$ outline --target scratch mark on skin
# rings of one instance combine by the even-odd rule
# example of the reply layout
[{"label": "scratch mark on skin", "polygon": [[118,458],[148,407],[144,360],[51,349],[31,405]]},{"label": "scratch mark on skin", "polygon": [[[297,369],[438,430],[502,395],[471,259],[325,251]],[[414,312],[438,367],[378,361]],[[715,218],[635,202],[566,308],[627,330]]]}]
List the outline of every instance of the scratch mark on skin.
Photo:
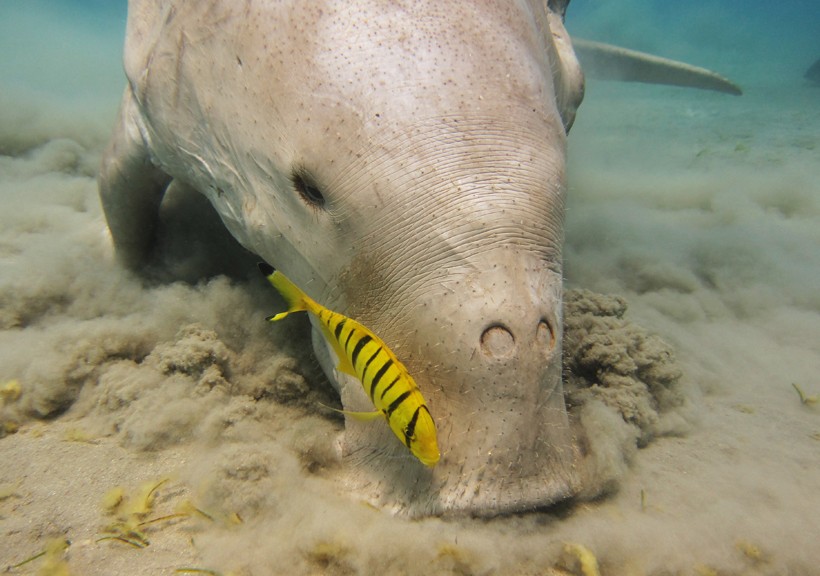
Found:
[{"label": "scratch mark on skin", "polygon": [[183,81],[182,77],[183,71],[183,59],[185,55],[185,51],[187,42],[187,37],[184,31],[181,31],[177,48],[177,52],[173,93],[173,104],[174,108],[179,108],[180,92],[180,88]]}]

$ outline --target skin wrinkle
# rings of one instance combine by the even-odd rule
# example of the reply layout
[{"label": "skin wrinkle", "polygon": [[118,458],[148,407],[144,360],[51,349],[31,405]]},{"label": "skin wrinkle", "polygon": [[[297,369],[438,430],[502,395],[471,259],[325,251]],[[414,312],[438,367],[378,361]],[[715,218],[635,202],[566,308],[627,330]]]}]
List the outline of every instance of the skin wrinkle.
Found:
[{"label": "skin wrinkle", "polygon": [[[528,121],[532,122],[532,118],[523,118],[518,121],[503,121],[495,117],[453,115],[445,117],[434,117],[415,121],[409,126],[403,125],[385,126],[380,134],[386,134],[358,151],[355,156],[360,159],[368,159],[353,162],[339,172],[337,177],[327,183],[331,189],[338,189],[339,204],[344,204],[348,195],[353,194],[373,182],[389,182],[395,174],[410,173],[413,165],[421,173],[426,168],[445,166],[450,158],[457,159],[463,157],[457,154],[428,156],[422,154],[432,141],[436,144],[431,148],[439,152],[442,145],[463,147],[458,152],[479,154],[499,150],[508,150],[509,158],[522,162],[520,151],[526,141],[533,153],[548,146],[551,130],[549,126],[558,120],[545,118],[537,118],[537,124],[543,125],[543,134],[525,126]],[[550,155],[540,159],[544,164],[535,163],[531,154],[526,160],[535,165],[535,172],[542,166],[544,183],[548,182],[547,177],[558,170]],[[338,218],[344,218],[346,214],[340,211]],[[564,148],[563,140],[556,147]]]},{"label": "skin wrinkle", "polygon": [[[469,143],[460,142],[448,148],[451,153],[430,163],[423,156],[412,157],[414,150],[424,150],[427,141],[414,139],[412,149],[405,148],[401,158],[386,163],[377,156],[353,179],[342,187],[350,191],[366,188],[374,182],[386,182],[393,188],[426,191],[397,198],[394,193],[390,198],[391,204],[376,210],[375,217],[371,215],[369,225],[372,232],[361,242],[364,246],[372,238],[390,239],[399,236],[410,213],[416,218],[415,227],[422,231],[426,228],[442,230],[454,228],[453,238],[458,238],[460,229],[475,225],[486,230],[488,237],[497,229],[504,236],[517,237],[513,229],[522,224],[543,222],[543,228],[534,227],[532,232],[519,232],[522,242],[542,247],[544,260],[551,260],[561,251],[554,239],[561,226],[563,195],[547,192],[552,198],[539,199],[530,189],[537,190],[551,181],[550,172],[554,172],[548,162],[529,163],[526,167],[510,159],[515,157],[513,153],[505,154],[503,144],[495,144],[493,148],[501,151],[490,156],[483,150],[476,151]],[[440,190],[463,174],[488,174],[485,178],[455,186],[456,192]],[[486,189],[490,183],[496,189],[479,200],[469,191]],[[461,210],[472,215],[470,220],[460,224],[455,221]],[[418,232],[406,235],[411,243],[400,248],[411,249]],[[349,216],[336,211],[333,215],[344,223]],[[346,194],[342,193],[336,197],[339,204],[346,202]],[[439,138],[438,134],[430,130],[426,137]],[[502,217],[510,224],[493,224]],[[336,182],[329,185],[338,194]],[[493,201],[482,206],[484,197]],[[516,183],[514,189],[508,181]]]},{"label": "skin wrinkle", "polygon": [[[406,235],[407,230],[393,231],[399,234],[404,233],[410,240],[403,240],[399,246],[388,241],[378,249],[380,268],[378,272],[379,281],[366,283],[367,290],[381,290],[388,287],[402,287],[406,290],[410,284],[416,285],[415,292],[417,298],[423,297],[427,291],[437,291],[442,281],[452,284],[456,279],[481,270],[478,263],[487,248],[481,240],[488,235],[493,235],[497,244],[502,240],[508,240],[507,246],[526,246],[527,239],[522,237],[516,226],[505,229],[497,226],[489,230],[467,230],[445,237],[440,231],[432,230],[425,234]],[[393,307],[410,305],[405,300],[388,298],[383,308],[391,310],[394,315],[403,313]],[[544,263],[544,269],[554,271],[543,254],[535,253],[537,260]],[[393,262],[395,256],[389,257],[390,252],[400,251],[403,262]],[[361,284],[358,297],[365,302],[369,299],[362,294],[365,284]],[[390,293],[380,292],[379,299],[385,299]],[[413,262],[411,267],[402,263]],[[447,227],[446,222],[441,225]]]},{"label": "skin wrinkle", "polygon": [[[394,294],[398,287],[415,290],[417,299],[441,290],[442,282],[453,286],[453,279],[477,270],[471,262],[486,250],[485,238],[491,239],[490,246],[505,245],[535,248],[534,255],[548,269],[560,274],[560,242],[563,213],[563,192],[546,190],[557,169],[551,160],[533,161],[543,145],[544,136],[518,122],[509,122],[483,117],[450,117],[446,119],[431,118],[407,128],[388,132],[391,136],[382,142],[372,142],[356,155],[369,161],[356,160],[345,167],[325,188],[329,216],[344,233],[339,236],[357,235],[347,227],[353,227],[367,213],[369,233],[350,249],[379,269],[356,287],[356,298],[344,297],[338,286],[325,296],[331,301],[355,302],[350,312],[372,318],[367,302],[380,301],[379,309],[392,310],[390,315],[368,321],[386,323],[388,332],[397,317],[411,317],[416,305]],[[354,208],[350,195],[376,185],[384,189],[385,205]],[[447,141],[449,154],[430,159],[425,154],[428,141]],[[453,187],[459,192],[437,192],[448,183],[466,176],[467,180]],[[400,195],[389,192],[393,188],[426,191]],[[496,188],[478,198],[470,190],[486,190]],[[338,206],[346,204],[352,207],[344,213]]]}]

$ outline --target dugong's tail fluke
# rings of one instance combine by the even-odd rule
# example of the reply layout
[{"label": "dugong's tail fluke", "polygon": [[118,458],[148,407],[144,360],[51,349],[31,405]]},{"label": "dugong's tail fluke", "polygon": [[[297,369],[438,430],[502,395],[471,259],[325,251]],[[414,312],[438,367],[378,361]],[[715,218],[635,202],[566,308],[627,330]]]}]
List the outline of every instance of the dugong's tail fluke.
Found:
[{"label": "dugong's tail fluke", "polygon": [[717,73],[681,62],[615,46],[581,39],[573,38],[573,46],[585,73],[588,77],[601,79],[659,84],[665,84],[717,91],[741,96],[742,92],[740,87]]}]

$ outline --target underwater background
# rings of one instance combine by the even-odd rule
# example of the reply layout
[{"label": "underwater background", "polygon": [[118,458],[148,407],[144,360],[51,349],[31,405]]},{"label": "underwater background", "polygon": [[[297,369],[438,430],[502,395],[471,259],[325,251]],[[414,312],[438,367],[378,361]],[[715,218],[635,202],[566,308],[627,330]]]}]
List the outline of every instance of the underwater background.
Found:
[{"label": "underwater background", "polygon": [[372,509],[339,489],[335,440],[342,423],[310,408],[328,397],[327,387],[309,351],[306,324],[268,326],[263,319],[282,305],[253,269],[243,278],[147,286],[116,264],[97,197],[95,177],[125,83],[121,62],[126,10],[124,1],[0,1],[0,568],[14,574],[172,574],[181,569],[243,574],[578,574],[589,576],[566,544],[580,544],[596,556],[603,575],[807,575],[820,573],[820,405],[820,283],[820,87],[802,76],[820,54],[820,10],[815,0],[678,2],[625,0],[572,0],[565,22],[571,35],[641,50],[715,70],[743,87],[742,97],[677,88],[587,80],[587,93],[569,138],[569,188],[564,259],[566,286],[624,298],[629,321],[660,337],[675,351],[685,402],[650,442],[608,410],[589,416],[601,482],[610,486],[603,497],[552,510],[489,520],[406,520]]}]

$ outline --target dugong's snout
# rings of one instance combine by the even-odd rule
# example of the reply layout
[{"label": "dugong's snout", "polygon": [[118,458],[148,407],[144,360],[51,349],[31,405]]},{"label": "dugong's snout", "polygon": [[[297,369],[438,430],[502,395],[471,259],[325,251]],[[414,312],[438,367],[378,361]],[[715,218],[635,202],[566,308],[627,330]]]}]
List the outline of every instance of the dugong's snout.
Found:
[{"label": "dugong's snout", "polygon": [[447,385],[431,395],[434,415],[440,415],[443,457],[438,473],[441,484],[439,499],[445,510],[490,515],[546,506],[570,495],[574,487],[573,466],[576,456],[565,408],[561,378],[561,305],[560,276],[546,270],[525,270],[508,254],[505,262],[476,280],[479,284],[492,287],[492,294],[461,302],[462,314],[456,318],[462,323],[464,336],[450,356],[460,357],[462,371],[451,375]]},{"label": "dugong's snout", "polygon": [[488,252],[465,270],[452,270],[414,290],[413,305],[384,322],[376,321],[414,375],[436,423],[441,459],[431,471],[413,460],[390,438],[374,434],[360,423],[348,422],[344,444],[346,453],[364,464],[353,467],[357,488],[367,485],[378,503],[406,513],[467,514],[486,516],[544,507],[572,495],[577,489],[574,468],[577,455],[566,412],[561,381],[561,273],[510,246]]},{"label": "dugong's snout", "polygon": [[[555,320],[550,321],[543,315],[534,326],[522,326],[520,330],[513,331],[501,320],[490,322],[481,334],[479,339],[481,351],[487,358],[501,360],[518,353],[520,347],[532,347],[534,354],[543,354],[549,357],[556,344],[556,338],[554,330]],[[532,335],[533,339],[529,340]]]}]

